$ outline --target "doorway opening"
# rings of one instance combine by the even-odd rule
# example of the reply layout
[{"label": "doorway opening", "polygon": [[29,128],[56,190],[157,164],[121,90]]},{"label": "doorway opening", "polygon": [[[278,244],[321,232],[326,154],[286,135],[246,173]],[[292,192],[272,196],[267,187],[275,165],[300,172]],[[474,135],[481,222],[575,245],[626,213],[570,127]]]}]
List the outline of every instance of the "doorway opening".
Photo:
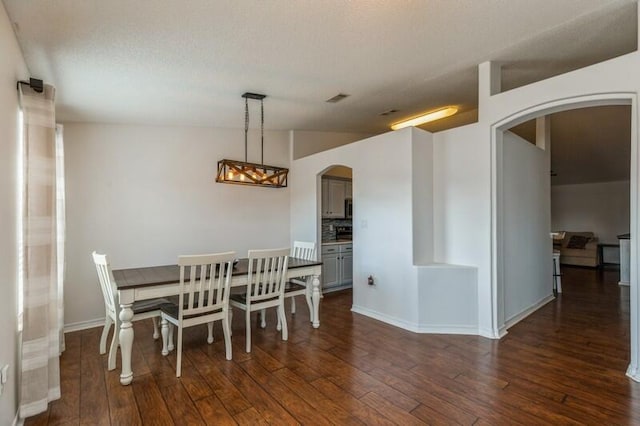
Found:
[{"label": "doorway opening", "polygon": [[[494,329],[497,337],[506,334],[506,329],[553,298],[542,300],[539,306],[531,306],[529,310],[517,306],[514,310],[520,314],[520,318],[514,315],[513,298],[518,289],[511,288],[510,267],[509,261],[506,256],[514,252],[509,241],[514,234],[514,224],[532,224],[525,218],[513,219],[513,212],[506,194],[513,189],[508,179],[513,172],[505,162],[514,152],[505,152],[505,147],[514,133],[506,131],[533,119],[537,119],[539,125],[538,129],[550,129],[548,117],[555,113],[573,111],[591,107],[622,106],[627,109],[630,123],[627,125],[629,133],[628,144],[631,155],[627,156],[627,165],[630,157],[629,186],[628,193],[629,233],[636,235],[637,225],[638,157],[637,143],[636,100],[634,95],[625,93],[595,95],[559,100],[524,110],[501,121],[492,126],[492,201],[492,226],[493,230],[492,253],[492,301]],[[545,153],[540,155],[537,166],[540,171],[547,165],[546,175],[539,174],[538,196],[543,204],[547,203],[548,208],[544,206],[533,220],[537,230],[546,228],[546,235],[538,232],[535,252],[524,252],[520,253],[538,273],[544,274],[547,294],[551,291],[553,280],[553,246],[549,232],[554,231],[551,222],[551,159],[548,149],[553,153],[553,137],[547,147],[541,146]],[[632,238],[630,246],[630,261],[631,361],[627,373],[633,380],[638,380],[638,340],[635,336],[638,332],[637,316],[638,308],[637,285],[637,241]],[[546,195],[542,189],[546,184],[548,188]],[[547,118],[547,126],[539,123]],[[579,155],[577,150],[573,155]],[[540,143],[539,136],[536,142]]]},{"label": "doorway opening", "polygon": [[320,211],[318,227],[319,254],[323,262],[321,289],[323,294],[351,289],[353,281],[353,217],[355,205],[353,194],[353,173],[350,167],[342,165],[333,165],[323,170],[319,175],[320,182]]}]

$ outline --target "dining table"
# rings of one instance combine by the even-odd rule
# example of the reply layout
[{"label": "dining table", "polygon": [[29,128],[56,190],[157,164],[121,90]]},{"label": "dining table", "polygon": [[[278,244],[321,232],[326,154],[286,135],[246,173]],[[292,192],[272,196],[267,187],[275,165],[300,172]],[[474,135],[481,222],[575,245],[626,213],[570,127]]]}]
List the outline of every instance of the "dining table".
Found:
[{"label": "dining table", "polygon": [[[120,322],[119,339],[121,350],[121,368],[120,381],[122,385],[129,385],[133,379],[133,373],[131,365],[131,356],[134,338],[132,322],[133,315],[132,304],[137,301],[178,295],[180,283],[180,269],[177,264],[173,265],[142,267],[113,270],[113,276],[115,280],[121,309],[119,316]],[[309,309],[311,322],[314,328],[319,327],[320,277],[322,269],[322,261],[307,260],[289,257],[287,273],[287,279],[306,277],[306,299]],[[231,280],[231,287],[242,287],[248,285],[248,268],[249,262],[247,258],[242,258],[234,265]]]}]

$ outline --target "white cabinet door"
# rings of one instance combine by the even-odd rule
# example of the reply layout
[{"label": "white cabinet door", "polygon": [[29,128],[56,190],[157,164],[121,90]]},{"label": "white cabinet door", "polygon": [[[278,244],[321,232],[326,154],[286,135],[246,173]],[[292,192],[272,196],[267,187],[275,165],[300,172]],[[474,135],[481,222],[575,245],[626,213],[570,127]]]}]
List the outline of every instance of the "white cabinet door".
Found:
[{"label": "white cabinet door", "polygon": [[341,280],[341,284],[351,284],[353,280],[353,256],[350,250],[344,253],[341,253],[340,258],[341,256],[342,275]]},{"label": "white cabinet door", "polygon": [[321,193],[322,202],[321,209],[323,218],[330,217],[329,208],[330,210],[329,193],[329,181],[326,179],[321,179],[321,187],[322,195]]},{"label": "white cabinet door", "polygon": [[345,218],[345,182],[340,180],[328,180],[329,203],[330,217],[339,218]]},{"label": "white cabinet door", "polygon": [[337,245],[335,253],[323,254],[322,262],[323,261],[322,269],[323,289],[331,288],[340,284],[339,278],[340,280],[339,254],[337,251]]}]

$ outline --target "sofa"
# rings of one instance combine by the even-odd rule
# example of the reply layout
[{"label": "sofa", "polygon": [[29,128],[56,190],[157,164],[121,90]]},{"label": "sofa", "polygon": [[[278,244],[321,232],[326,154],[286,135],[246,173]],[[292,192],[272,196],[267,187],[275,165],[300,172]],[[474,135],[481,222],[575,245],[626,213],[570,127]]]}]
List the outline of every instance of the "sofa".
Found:
[{"label": "sofa", "polygon": [[555,249],[559,249],[560,253],[560,263],[564,265],[569,265],[593,267],[598,267],[598,240],[593,232],[577,232],[565,231],[562,239],[558,241],[554,241]]}]

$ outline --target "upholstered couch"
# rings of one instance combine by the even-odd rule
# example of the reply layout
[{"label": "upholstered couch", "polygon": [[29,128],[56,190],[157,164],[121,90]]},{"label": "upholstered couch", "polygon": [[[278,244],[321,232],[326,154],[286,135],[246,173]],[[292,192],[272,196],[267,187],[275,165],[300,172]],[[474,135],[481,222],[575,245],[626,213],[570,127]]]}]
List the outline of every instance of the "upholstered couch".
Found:
[{"label": "upholstered couch", "polygon": [[593,267],[598,267],[598,259],[597,250],[598,238],[591,232],[576,232],[564,231],[564,238],[559,242],[560,258],[560,264]]}]

